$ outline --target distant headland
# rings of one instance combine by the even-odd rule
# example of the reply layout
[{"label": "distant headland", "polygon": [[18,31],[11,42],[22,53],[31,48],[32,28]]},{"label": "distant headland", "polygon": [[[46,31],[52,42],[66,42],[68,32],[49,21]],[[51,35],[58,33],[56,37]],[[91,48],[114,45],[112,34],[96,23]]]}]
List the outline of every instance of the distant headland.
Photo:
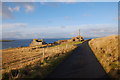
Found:
[{"label": "distant headland", "polygon": [[0,40],[0,42],[9,42],[14,41],[16,40]]}]

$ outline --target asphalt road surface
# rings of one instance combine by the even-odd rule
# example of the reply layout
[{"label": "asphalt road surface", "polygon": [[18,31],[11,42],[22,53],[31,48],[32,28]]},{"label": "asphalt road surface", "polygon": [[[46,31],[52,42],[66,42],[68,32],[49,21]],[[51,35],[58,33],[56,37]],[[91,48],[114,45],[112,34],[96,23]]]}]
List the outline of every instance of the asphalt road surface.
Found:
[{"label": "asphalt road surface", "polygon": [[46,77],[48,78],[108,78],[108,77],[105,71],[102,66],[97,59],[91,49],[88,44],[88,41],[87,41],[83,43],[78,45],[78,48],[66,59],[60,64],[56,68],[51,74]]}]

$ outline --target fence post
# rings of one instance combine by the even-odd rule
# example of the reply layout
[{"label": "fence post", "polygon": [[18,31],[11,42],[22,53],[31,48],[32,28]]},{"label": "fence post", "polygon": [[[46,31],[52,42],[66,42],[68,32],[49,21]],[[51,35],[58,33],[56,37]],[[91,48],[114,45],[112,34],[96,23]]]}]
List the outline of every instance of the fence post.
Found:
[{"label": "fence post", "polygon": [[45,53],[45,49],[43,47],[43,58],[44,60]]},{"label": "fence post", "polygon": [[56,48],[56,54],[58,51],[58,49],[56,45],[55,50]]},{"label": "fence post", "polygon": [[68,46],[66,43],[66,50]]},{"label": "fence post", "polygon": [[58,45],[58,53],[60,49],[60,48]]}]

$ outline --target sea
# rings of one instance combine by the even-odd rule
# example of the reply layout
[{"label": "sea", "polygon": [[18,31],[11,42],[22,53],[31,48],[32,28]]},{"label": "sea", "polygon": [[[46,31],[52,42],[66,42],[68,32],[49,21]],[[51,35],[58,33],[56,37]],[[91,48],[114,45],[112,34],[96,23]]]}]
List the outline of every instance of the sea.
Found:
[{"label": "sea", "polygon": [[[19,47],[25,47],[29,46],[29,45],[32,41],[32,39],[19,39],[21,40],[17,40],[9,42],[0,42],[0,46],[1,44],[0,49],[14,48]],[[59,40],[66,40],[71,38],[59,38],[57,39],[45,39],[43,40],[47,43],[52,43]],[[88,39],[92,39],[90,38],[85,38],[85,40]]]}]

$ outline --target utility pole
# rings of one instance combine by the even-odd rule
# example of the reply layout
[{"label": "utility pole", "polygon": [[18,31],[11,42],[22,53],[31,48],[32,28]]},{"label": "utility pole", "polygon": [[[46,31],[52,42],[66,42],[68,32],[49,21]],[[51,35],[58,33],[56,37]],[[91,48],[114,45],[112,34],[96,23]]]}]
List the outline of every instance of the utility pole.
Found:
[{"label": "utility pole", "polygon": [[80,28],[79,30],[79,37],[80,35]]}]

